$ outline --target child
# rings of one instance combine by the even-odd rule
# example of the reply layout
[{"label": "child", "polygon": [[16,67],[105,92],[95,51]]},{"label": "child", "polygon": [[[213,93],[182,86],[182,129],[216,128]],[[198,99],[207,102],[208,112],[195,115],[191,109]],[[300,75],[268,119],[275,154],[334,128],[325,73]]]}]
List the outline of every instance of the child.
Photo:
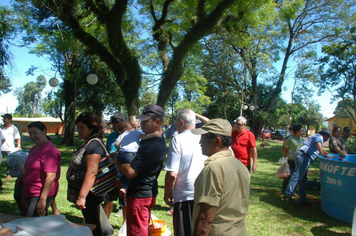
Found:
[{"label": "child", "polygon": [[[131,125],[128,121],[124,121],[119,123],[118,127],[118,131],[120,135],[115,142],[115,146],[118,151],[117,161],[122,164],[127,163],[131,163],[134,158],[135,157],[139,147],[139,142],[141,138],[143,140],[155,137],[160,137],[162,133],[156,132],[147,135],[138,129],[134,130]],[[125,198],[126,196],[127,189],[131,181],[131,180],[127,178],[120,172],[118,179],[121,183],[122,187],[120,190],[120,197]]]}]

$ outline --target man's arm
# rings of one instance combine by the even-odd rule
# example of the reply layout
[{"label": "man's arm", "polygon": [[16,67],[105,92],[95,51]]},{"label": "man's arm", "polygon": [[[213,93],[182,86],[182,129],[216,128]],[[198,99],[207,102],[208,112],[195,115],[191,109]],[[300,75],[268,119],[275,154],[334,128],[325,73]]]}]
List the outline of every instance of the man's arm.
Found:
[{"label": "man's arm", "polygon": [[17,145],[18,150],[22,150],[21,147],[21,139],[16,139]]},{"label": "man's arm", "polygon": [[201,120],[204,124],[208,121],[210,120],[210,119],[202,115],[195,113],[196,117]]},{"label": "man's arm", "polygon": [[318,150],[321,155],[328,158],[329,160],[330,158],[328,154],[328,152],[327,152],[322,149],[322,145],[321,142],[317,142],[316,145],[317,150]]},{"label": "man's arm", "polygon": [[255,147],[251,149],[251,154],[253,161],[253,163],[252,170],[254,174],[257,170],[257,148]]},{"label": "man's arm", "polygon": [[175,184],[177,177],[178,173],[176,172],[171,171],[167,171],[166,173],[165,180],[165,190],[164,201],[165,201],[167,205],[171,206],[172,204],[173,198],[172,193],[172,189]]},{"label": "man's arm", "polygon": [[129,179],[132,179],[134,178],[139,174],[132,168],[130,163],[123,163],[125,164],[118,163],[118,166],[122,174]]},{"label": "man's arm", "polygon": [[211,228],[215,215],[217,208],[209,205],[205,203],[201,203],[199,204],[200,210],[196,219],[195,218],[195,223],[194,227],[193,236],[204,235],[209,235]]}]

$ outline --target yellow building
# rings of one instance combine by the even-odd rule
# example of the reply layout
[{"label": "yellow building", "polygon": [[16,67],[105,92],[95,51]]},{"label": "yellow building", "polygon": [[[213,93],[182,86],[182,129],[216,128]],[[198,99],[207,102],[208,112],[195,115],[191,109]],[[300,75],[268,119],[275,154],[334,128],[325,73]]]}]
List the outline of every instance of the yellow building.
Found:
[{"label": "yellow building", "polygon": [[356,125],[352,118],[344,118],[332,117],[326,120],[328,123],[328,127],[331,131],[335,126],[340,126],[342,129],[347,126],[351,128],[351,133],[352,135],[356,135]]}]

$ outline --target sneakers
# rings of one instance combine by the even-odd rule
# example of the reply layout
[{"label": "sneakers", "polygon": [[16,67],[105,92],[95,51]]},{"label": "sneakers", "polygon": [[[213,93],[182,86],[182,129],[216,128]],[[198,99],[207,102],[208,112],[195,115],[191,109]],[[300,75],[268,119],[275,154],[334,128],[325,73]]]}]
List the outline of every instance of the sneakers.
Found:
[{"label": "sneakers", "polygon": [[123,216],[123,212],[122,209],[118,209],[120,210],[114,215],[117,217],[122,217]]},{"label": "sneakers", "polygon": [[294,206],[296,206],[295,202],[294,201],[291,197],[283,196],[283,200],[286,201],[290,204]]},{"label": "sneakers", "polygon": [[119,196],[122,198],[126,198],[127,189],[123,188],[122,187],[119,191]]},{"label": "sneakers", "polygon": [[314,205],[306,201],[305,202],[301,202],[300,205],[304,207],[310,207]]}]

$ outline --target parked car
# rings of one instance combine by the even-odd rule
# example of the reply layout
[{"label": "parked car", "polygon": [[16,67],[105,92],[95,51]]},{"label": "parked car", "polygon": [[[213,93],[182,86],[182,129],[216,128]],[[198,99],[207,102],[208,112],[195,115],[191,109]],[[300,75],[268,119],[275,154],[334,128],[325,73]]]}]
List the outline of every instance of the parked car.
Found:
[{"label": "parked car", "polygon": [[[274,132],[272,132],[270,136],[273,141],[275,139],[280,140],[284,140],[285,136],[286,130],[278,130]],[[288,130],[287,137],[290,136],[290,132]]]},{"label": "parked car", "polygon": [[264,139],[269,139],[271,136],[271,131],[267,129],[266,129],[262,131],[261,130],[260,138],[262,138],[262,133],[264,137]]}]

